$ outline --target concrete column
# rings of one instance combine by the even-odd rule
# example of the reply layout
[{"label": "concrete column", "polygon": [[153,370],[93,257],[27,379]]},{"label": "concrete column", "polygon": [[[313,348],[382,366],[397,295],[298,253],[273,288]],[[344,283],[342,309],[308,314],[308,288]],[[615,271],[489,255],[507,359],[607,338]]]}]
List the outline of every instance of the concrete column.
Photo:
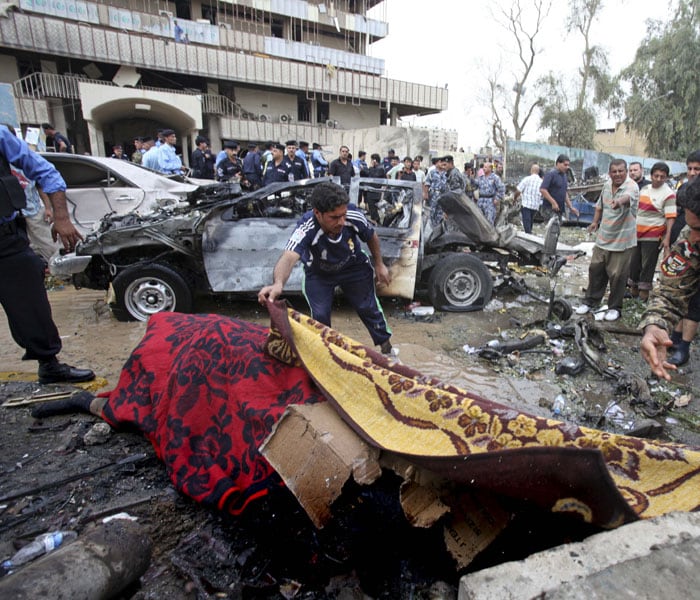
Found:
[{"label": "concrete column", "polygon": [[396,108],[392,106],[390,110],[390,126],[395,127],[397,127],[398,117],[398,113]]},{"label": "concrete column", "polygon": [[87,127],[90,146],[92,150],[92,156],[98,156],[102,154],[98,150],[104,147],[104,137],[101,129],[98,129],[94,121],[90,120],[86,120]]},{"label": "concrete column", "polygon": [[219,152],[222,148],[222,140],[223,136],[222,132],[221,117],[212,115],[209,119],[209,130],[210,146],[214,152]]}]

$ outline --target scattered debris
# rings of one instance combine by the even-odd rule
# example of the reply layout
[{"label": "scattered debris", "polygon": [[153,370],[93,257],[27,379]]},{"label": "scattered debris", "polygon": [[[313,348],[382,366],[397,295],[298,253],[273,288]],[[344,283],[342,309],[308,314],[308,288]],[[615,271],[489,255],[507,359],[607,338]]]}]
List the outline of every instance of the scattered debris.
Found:
[{"label": "scattered debris", "polygon": [[96,422],[85,435],[83,439],[86,446],[92,446],[105,443],[109,438],[112,432],[111,427],[105,422]]}]

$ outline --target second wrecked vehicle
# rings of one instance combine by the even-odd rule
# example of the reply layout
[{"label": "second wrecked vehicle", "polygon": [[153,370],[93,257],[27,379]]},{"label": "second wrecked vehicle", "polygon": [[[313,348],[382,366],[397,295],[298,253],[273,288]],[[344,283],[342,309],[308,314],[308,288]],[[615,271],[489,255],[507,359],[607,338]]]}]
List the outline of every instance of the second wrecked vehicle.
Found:
[{"label": "second wrecked vehicle", "polygon": [[[233,293],[251,297],[269,282],[273,268],[300,216],[310,208],[309,199],[315,185],[328,178],[275,184],[236,198],[200,198],[186,206],[165,207],[151,214],[106,215],[98,231],[87,236],[74,253],[52,258],[51,273],[60,276],[71,276],[76,287],[112,289],[111,306],[116,318],[144,320],[158,311],[191,312],[196,293]],[[368,199],[377,204],[378,230],[384,260],[391,272],[392,284],[378,289],[379,295],[412,299],[418,291],[426,291],[433,305],[442,310],[466,311],[482,309],[492,296],[495,272],[501,281],[514,280],[508,264],[562,266],[560,254],[574,254],[576,249],[557,247],[558,224],[551,223],[544,239],[517,231],[509,224],[494,228],[466,196],[449,191],[440,199],[449,218],[434,231],[425,223],[421,185],[415,182],[379,179],[353,178],[349,192],[352,202],[364,208]],[[289,295],[302,293],[302,267],[298,264],[284,289]]]}]

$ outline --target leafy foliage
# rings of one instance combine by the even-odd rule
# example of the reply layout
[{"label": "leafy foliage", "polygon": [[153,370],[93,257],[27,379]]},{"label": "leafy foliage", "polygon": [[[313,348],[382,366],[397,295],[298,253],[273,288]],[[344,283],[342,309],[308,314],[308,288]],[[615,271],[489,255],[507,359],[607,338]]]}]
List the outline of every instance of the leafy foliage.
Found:
[{"label": "leafy foliage", "polygon": [[595,117],[591,110],[585,108],[561,111],[546,105],[542,112],[540,123],[542,127],[551,128],[550,143],[571,147],[586,148],[593,148],[596,126]]},{"label": "leafy foliage", "polygon": [[698,21],[700,10],[700,0],[680,0],[672,21],[665,23],[654,21],[648,23],[647,36],[636,53],[634,62],[621,73],[621,80],[631,83],[631,93],[625,103],[626,124],[644,135],[647,140],[647,152],[652,155],[664,156],[670,159],[684,160],[690,152],[700,147],[698,132],[700,124],[700,81],[698,77],[696,62],[700,56],[700,25]]},{"label": "leafy foliage", "polygon": [[584,45],[577,77],[570,88],[565,88],[563,76],[552,73],[538,80],[538,86],[542,92],[543,99],[540,126],[550,129],[550,143],[560,145],[584,148],[593,148],[596,125],[593,105],[606,103],[611,94],[612,88],[606,52],[600,47],[591,44],[591,30],[603,7],[603,0],[571,0],[569,4],[569,14],[566,31],[579,33],[583,39]]}]

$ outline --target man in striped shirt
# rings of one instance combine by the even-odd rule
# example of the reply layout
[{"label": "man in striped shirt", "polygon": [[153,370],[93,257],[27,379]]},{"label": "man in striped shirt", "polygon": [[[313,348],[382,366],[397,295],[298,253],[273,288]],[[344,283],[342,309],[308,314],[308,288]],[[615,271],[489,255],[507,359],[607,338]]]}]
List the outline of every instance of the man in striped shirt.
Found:
[{"label": "man in striped shirt", "polygon": [[[368,330],[375,345],[379,345],[383,354],[391,353],[391,332],[376,294],[375,277],[379,285],[389,285],[390,275],[382,260],[379,238],[360,209],[349,202],[349,197],[343,188],[332,182],[317,184],[309,200],[313,208],[301,217],[273,271],[273,284],[263,287],[258,294],[258,300],[262,305],[279,297],[296,263],[301,260],[304,265],[303,293],[309,305],[312,318],[326,325],[331,326],[331,312],[335,288],[340,287],[345,296],[355,309]],[[366,243],[371,253],[372,263],[362,248],[361,241]]]},{"label": "man in striped shirt", "polygon": [[644,301],[648,299],[660,250],[663,249],[663,257],[666,258],[670,252],[672,228],[676,217],[676,195],[665,183],[671,171],[666,163],[658,162],[652,166],[651,173],[652,183],[640,188],[640,197],[637,218],[637,245],[632,254],[629,279],[628,283],[631,295]]},{"label": "man in striped shirt", "polygon": [[609,179],[605,184],[597,203],[593,220],[587,231],[598,231],[589,268],[589,281],[584,301],[576,310],[576,314],[586,314],[591,308],[599,307],[609,282],[610,288],[607,313],[596,313],[596,320],[616,321],[621,315],[621,310],[629,272],[631,254],[637,244],[636,225],[636,218],[639,199],[639,187],[628,175],[626,162],[622,159],[614,159],[609,166]]}]

